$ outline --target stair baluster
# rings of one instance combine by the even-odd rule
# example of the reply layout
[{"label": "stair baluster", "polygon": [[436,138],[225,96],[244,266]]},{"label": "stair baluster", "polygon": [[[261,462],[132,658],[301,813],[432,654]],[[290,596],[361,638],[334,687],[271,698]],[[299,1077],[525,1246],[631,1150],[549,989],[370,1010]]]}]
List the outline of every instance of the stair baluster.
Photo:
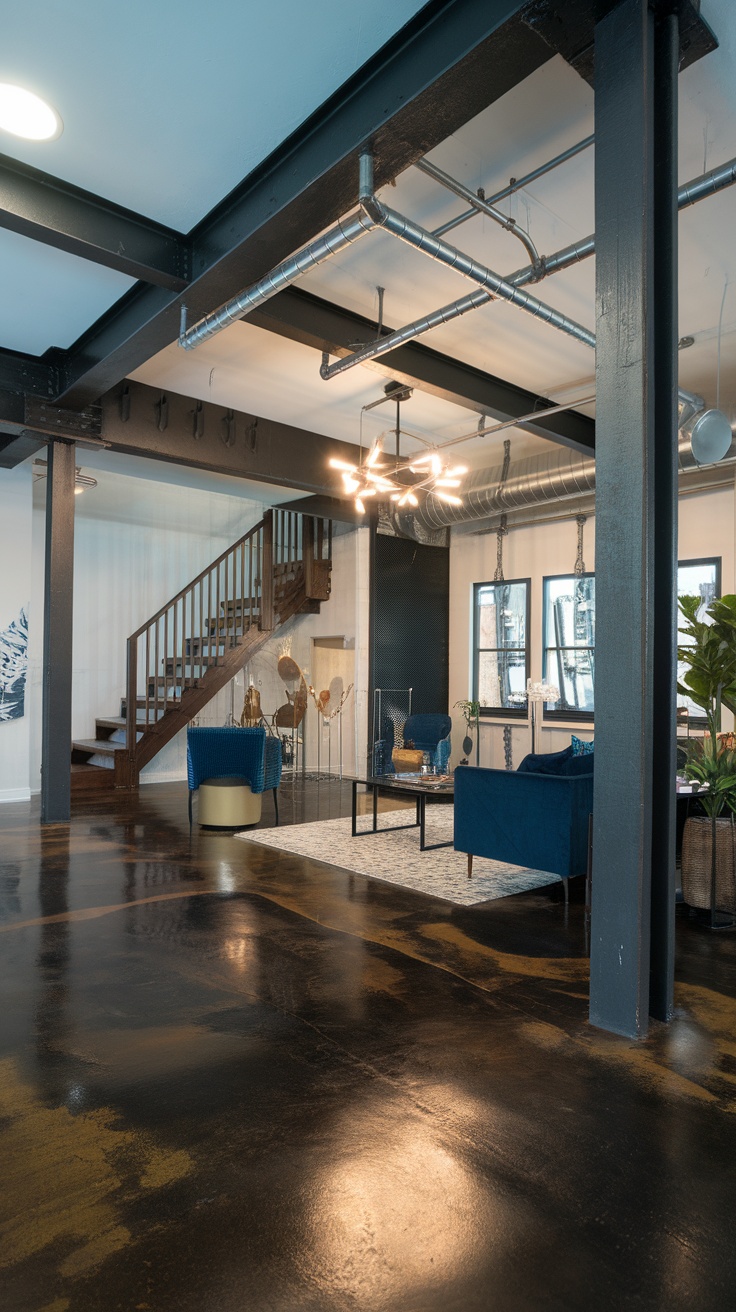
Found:
[{"label": "stair baluster", "polygon": [[[297,613],[317,611],[330,592],[332,523],[288,511],[267,511],[263,520],[224,552],[128,638],[125,716],[98,720],[96,740],[77,740],[72,746],[72,759],[77,769],[90,772],[73,776],[79,789],[93,786],[90,775],[103,775],[105,786],[136,788],[140,770],[215,695],[270,637],[274,629]],[[101,754],[114,761],[114,771],[89,767],[89,758]],[[118,743],[113,735],[124,728],[125,743]]]}]

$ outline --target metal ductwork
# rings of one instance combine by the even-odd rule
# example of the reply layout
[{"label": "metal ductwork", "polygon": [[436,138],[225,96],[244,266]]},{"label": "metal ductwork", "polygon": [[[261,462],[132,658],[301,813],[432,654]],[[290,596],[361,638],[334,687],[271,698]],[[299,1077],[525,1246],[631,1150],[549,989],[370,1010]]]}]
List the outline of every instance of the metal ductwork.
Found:
[{"label": "metal ductwork", "polygon": [[[457,506],[441,501],[430,493],[422,505],[410,517],[426,530],[435,530],[463,522],[486,519],[490,516],[588,496],[595,492],[595,461],[561,448],[551,453],[528,457],[512,463],[505,478],[502,465],[474,472],[468,477],[462,490],[463,503]],[[693,454],[689,436],[683,434],[678,443],[680,473],[697,470],[701,464]],[[732,441],[728,455],[720,464],[736,465],[736,447]]]},{"label": "metal ductwork", "polygon": [[[406,217],[385,206],[373,193],[373,158],[367,153],[360,156],[359,204],[376,225],[414,248],[479,284],[482,293],[464,297],[330,364],[327,356],[323,357],[320,373],[325,381],[358,364],[377,357],[434,327],[451,321],[494,298],[506,300],[592,349],[597,345],[593,332],[521,289],[524,284],[565,268],[593,254],[595,249],[594,235],[545,259],[541,259],[504,278]],[[736,160],[732,160],[680,189],[678,193],[678,208],[684,208],[732,184],[736,179]],[[703,399],[679,388],[680,401],[695,411],[703,407]],[[448,175],[423,161],[420,167],[445,185],[454,181]]]},{"label": "metal ductwork", "polygon": [[348,247],[376,226],[369,214],[362,208],[341,221],[313,242],[274,268],[258,282],[188,329],[183,322],[178,344],[186,349],[192,349],[231,324],[241,319],[251,311],[303,275]]},{"label": "metal ductwork", "polygon": [[[381,228],[407,244],[477,283],[480,290],[431,313],[331,365],[325,356],[319,373],[326,380],[365,360],[372,359],[442,323],[446,323],[493,299],[505,300],[594,350],[596,344],[595,333],[521,289],[524,285],[593,255],[595,244],[593,236],[541,260],[529,236],[499,212],[489,202],[478,197],[428,161],[420,161],[420,168],[513,232],[529,250],[533,263],[504,278],[411,220],[383,205],[373,193],[373,157],[367,152],[359,157],[359,210],[276,267],[256,283],[188,329],[184,307],[178,344],[188,350],[240,319],[301,276],[343,250],[374,228]],[[678,189],[678,208],[684,208],[736,182],[736,160],[732,160]],[[680,400],[695,409],[702,408],[702,399],[680,389]],[[570,155],[587,144],[587,140],[571,150]]]},{"label": "metal ductwork", "polygon": [[361,158],[361,181],[360,204],[376,224],[402,241],[431,258],[462,274],[490,292],[493,297],[506,300],[593,349],[595,348],[595,334],[557,310],[517,287],[501,276],[431,233],[415,222],[382,204],[372,192],[372,159],[364,154]]}]

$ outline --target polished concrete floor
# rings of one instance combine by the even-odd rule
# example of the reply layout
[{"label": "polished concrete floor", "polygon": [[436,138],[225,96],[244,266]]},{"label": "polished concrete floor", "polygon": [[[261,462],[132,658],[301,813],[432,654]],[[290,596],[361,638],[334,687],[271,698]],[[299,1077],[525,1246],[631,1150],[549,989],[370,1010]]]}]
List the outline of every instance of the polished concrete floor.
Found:
[{"label": "polished concrete floor", "polygon": [[[681,919],[678,929],[678,1018],[637,1045],[593,1030],[586,1021],[587,972],[580,901],[573,901],[568,919],[555,889],[466,909],[215,833],[188,829],[183,785],[142,788],[139,799],[79,800],[71,825],[40,829],[36,804],[0,807],[0,1307],[6,1312],[511,1312],[541,1309],[732,1309],[736,1303],[734,1224],[736,1142],[736,943]],[[350,807],[347,786],[282,788],[282,819],[332,817]]]}]

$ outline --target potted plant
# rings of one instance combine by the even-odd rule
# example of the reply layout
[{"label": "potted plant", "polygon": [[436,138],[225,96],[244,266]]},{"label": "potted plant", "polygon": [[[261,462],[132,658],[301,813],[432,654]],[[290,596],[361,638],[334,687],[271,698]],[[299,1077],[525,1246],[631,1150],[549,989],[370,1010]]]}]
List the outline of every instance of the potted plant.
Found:
[{"label": "potted plant", "polygon": [[[717,903],[724,900],[720,885],[726,880],[733,882],[735,860],[733,814],[736,810],[736,752],[718,739],[721,704],[736,711],[736,595],[713,601],[702,618],[702,600],[697,597],[680,598],[680,611],[685,621],[680,631],[690,642],[678,646],[678,658],[686,667],[677,691],[693,700],[705,713],[707,732],[702,741],[693,740],[685,767],[685,776],[708,788],[699,798],[709,821],[709,899],[711,928],[717,928]],[[692,905],[706,906],[702,889],[703,853],[699,849],[698,833],[704,836],[702,820],[692,819],[687,822],[683,846],[683,890],[685,901]],[[734,896],[732,888],[726,895],[734,911]],[[725,811],[730,813],[730,820],[719,822]],[[719,842],[719,828],[726,831]]]},{"label": "potted plant", "polygon": [[470,734],[475,730],[476,738],[477,753],[479,757],[479,725],[480,701],[465,699],[456,702],[453,706],[462,712],[466,727],[466,734],[463,740],[462,749],[467,758],[473,749],[473,739]]}]

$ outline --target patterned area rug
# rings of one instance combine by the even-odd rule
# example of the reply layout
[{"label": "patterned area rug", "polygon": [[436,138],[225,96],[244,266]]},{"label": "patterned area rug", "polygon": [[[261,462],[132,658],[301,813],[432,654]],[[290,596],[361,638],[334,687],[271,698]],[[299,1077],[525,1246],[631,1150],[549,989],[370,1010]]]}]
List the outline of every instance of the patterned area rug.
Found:
[{"label": "patterned area rug", "polygon": [[[467,857],[451,847],[420,852],[418,827],[352,838],[350,818],[331,820],[276,828],[244,831],[236,834],[236,838],[308,857],[344,870],[399,885],[460,905],[471,905],[529,891],[557,882],[559,877],[555,874],[475,857],[472,880],[467,878]],[[451,841],[453,834],[453,807],[449,805],[427,806],[426,839],[428,843]],[[379,813],[379,825],[396,827],[411,821],[411,809]],[[358,821],[359,830],[370,830],[371,818],[363,815]]]}]

